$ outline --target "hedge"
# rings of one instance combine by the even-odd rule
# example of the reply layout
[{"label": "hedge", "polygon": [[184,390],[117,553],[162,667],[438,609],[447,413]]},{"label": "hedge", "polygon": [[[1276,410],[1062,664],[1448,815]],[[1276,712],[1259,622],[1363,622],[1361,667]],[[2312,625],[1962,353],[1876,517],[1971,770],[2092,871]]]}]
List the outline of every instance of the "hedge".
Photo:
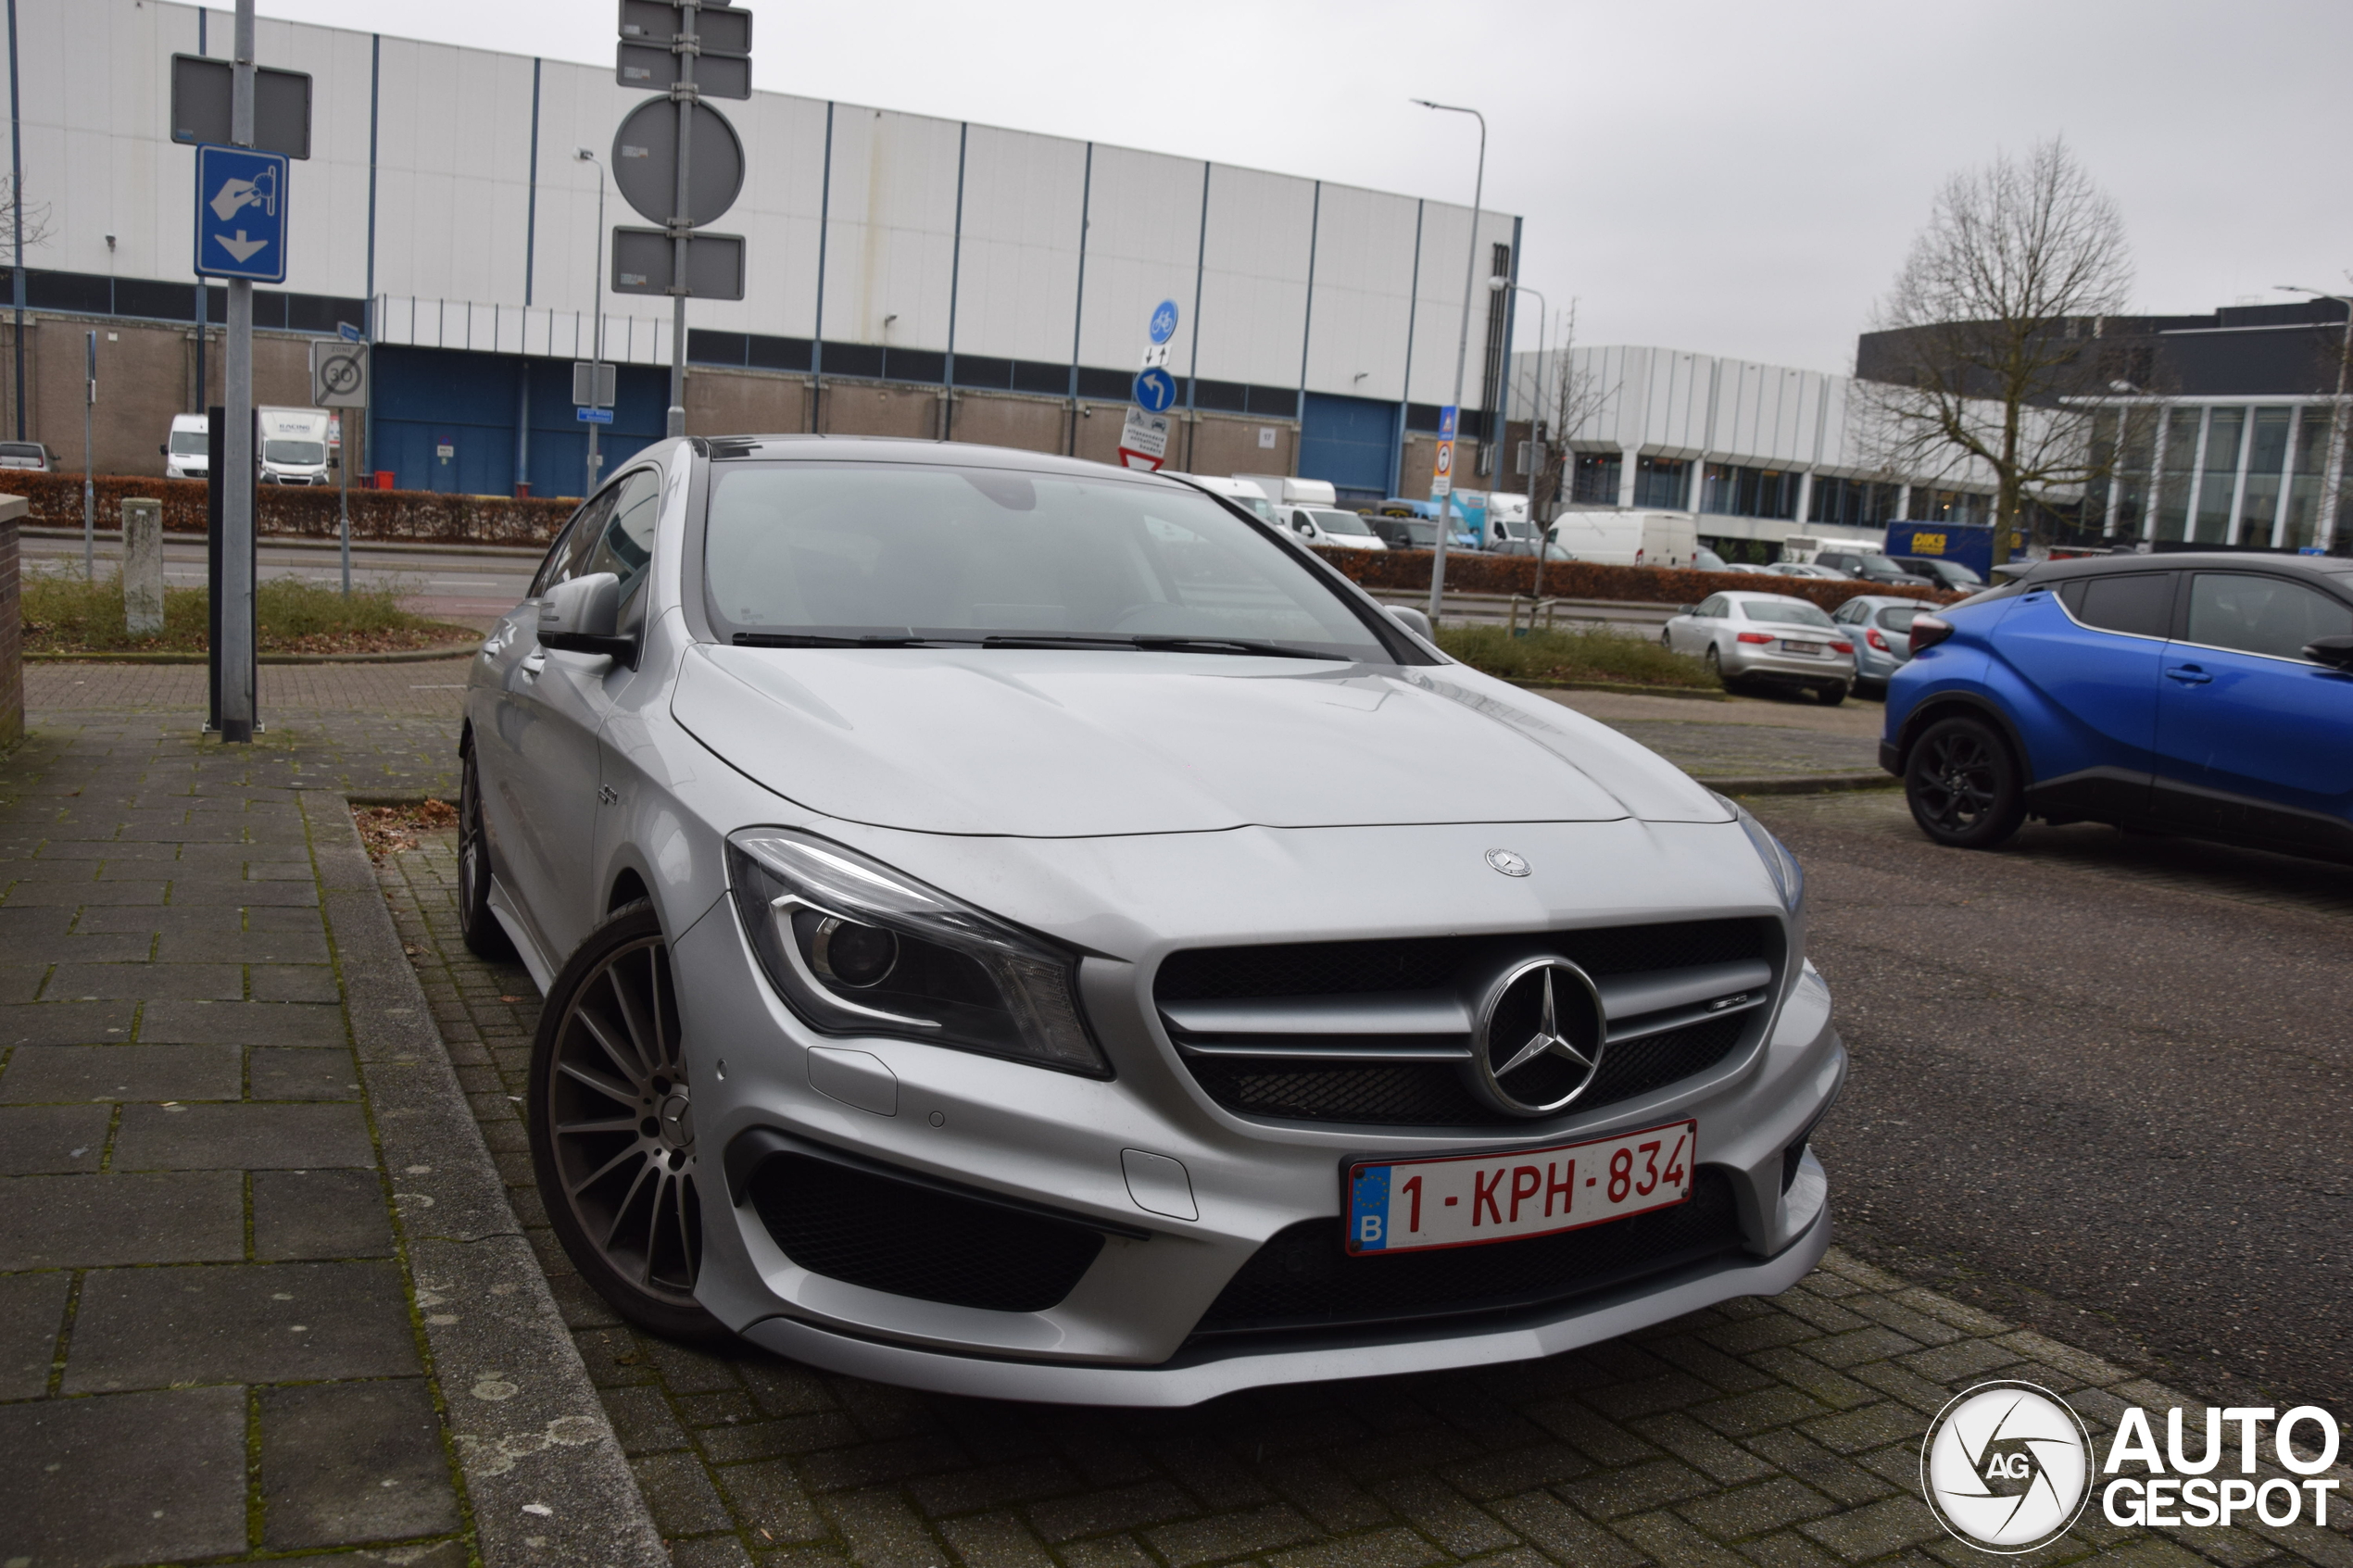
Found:
[{"label": "hedge", "polygon": [[[1663,604],[1690,604],[1723,591],[1763,591],[1806,599],[1828,610],[1860,594],[1916,597],[1934,605],[1953,602],[1958,596],[1931,589],[1893,586],[1856,581],[1574,562],[1545,561],[1542,584],[1547,596]],[[1316,552],[1351,580],[1366,588],[1426,592],[1430,583],[1433,552],[1399,550],[1378,551],[1319,546]],[[1533,594],[1536,562],[1532,558],[1449,552],[1445,586],[1453,592],[1527,596]]]},{"label": "hedge", "polygon": [[[349,493],[352,536],[359,540],[534,546],[546,544],[576,507],[575,501],[452,495],[432,492],[355,489]],[[101,475],[94,481],[96,521],[103,530],[120,526],[121,500],[135,497],[160,499],[166,532],[203,533],[207,527],[207,484],[205,481]],[[264,536],[336,537],[339,495],[334,487],[257,485],[257,530]],[[0,472],[0,492],[23,495],[29,501],[27,523],[78,528],[82,521],[82,482],[80,475],[15,470]]]}]

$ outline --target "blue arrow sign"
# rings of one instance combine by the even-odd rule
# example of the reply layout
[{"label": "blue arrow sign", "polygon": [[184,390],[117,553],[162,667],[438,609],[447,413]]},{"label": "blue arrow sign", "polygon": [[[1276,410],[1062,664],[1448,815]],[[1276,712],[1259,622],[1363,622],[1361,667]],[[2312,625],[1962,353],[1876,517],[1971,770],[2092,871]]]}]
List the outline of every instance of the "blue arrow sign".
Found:
[{"label": "blue arrow sign", "polygon": [[575,411],[578,421],[610,425],[613,422],[613,411],[610,408],[577,407]]},{"label": "blue arrow sign", "polygon": [[286,278],[287,185],[288,160],[283,155],[208,144],[197,148],[194,270],[197,274],[277,283]]},{"label": "blue arrow sign", "polygon": [[1149,325],[1150,340],[1153,345],[1165,345],[1172,337],[1178,323],[1178,308],[1173,300],[1164,300],[1153,309]]},{"label": "blue arrow sign", "polygon": [[1176,379],[1164,368],[1154,367],[1142,371],[1134,379],[1133,400],[1149,413],[1164,413],[1176,400],[1177,389]]}]

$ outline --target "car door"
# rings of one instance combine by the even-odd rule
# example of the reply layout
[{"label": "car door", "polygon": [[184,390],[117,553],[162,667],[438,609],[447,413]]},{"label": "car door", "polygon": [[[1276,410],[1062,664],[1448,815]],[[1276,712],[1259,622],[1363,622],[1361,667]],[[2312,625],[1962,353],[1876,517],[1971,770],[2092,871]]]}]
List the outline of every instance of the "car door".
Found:
[{"label": "car door", "polygon": [[2158,697],[2158,810],[2162,819],[2193,830],[2253,834],[2291,844],[2346,839],[2353,806],[2353,676],[2304,659],[2302,647],[2318,637],[2353,634],[2353,606],[2315,586],[2271,573],[2225,571],[2191,573],[2175,639],[2165,647]]},{"label": "car door", "polygon": [[2070,578],[2055,586],[2036,587],[2016,598],[1993,638],[1994,653],[2008,673],[2027,688],[2015,698],[2019,733],[2026,746],[2039,805],[2105,818],[2133,817],[2146,810],[2154,759],[2158,671],[2181,574],[2171,571],[2126,571]]},{"label": "car door", "polygon": [[1708,596],[1688,615],[1675,621],[1674,641],[1676,651],[1697,657],[1712,640],[1714,632],[1724,614],[1725,600],[1721,595]]},{"label": "car door", "polygon": [[[598,737],[618,690],[634,671],[609,656],[549,650],[537,646],[535,616],[526,616],[517,633],[516,658],[502,663],[497,729],[507,752],[497,781],[484,779],[485,793],[498,792],[511,833],[500,869],[551,965],[560,964],[597,919],[593,858],[601,780]],[[577,518],[558,569],[534,586],[540,595],[573,577],[610,571],[630,589],[642,581],[661,491],[661,470],[647,465],[618,476]]]}]

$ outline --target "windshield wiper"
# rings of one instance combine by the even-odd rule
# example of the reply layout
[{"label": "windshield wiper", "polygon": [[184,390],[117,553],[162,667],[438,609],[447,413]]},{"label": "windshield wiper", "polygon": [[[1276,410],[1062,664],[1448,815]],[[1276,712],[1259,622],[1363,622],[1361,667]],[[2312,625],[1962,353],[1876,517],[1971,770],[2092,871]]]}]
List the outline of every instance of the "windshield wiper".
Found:
[{"label": "windshield wiper", "polygon": [[1346,656],[1316,652],[1270,641],[1223,637],[1157,634],[1118,635],[1068,635],[1050,634],[991,635],[979,640],[982,646],[996,648],[1126,648],[1142,651],[1177,651],[1278,657],[1300,659],[1345,660]]},{"label": "windshield wiper", "polygon": [[947,639],[909,634],[837,635],[810,633],[736,632],[731,639],[735,646],[812,648],[915,647],[956,645],[971,639]]}]

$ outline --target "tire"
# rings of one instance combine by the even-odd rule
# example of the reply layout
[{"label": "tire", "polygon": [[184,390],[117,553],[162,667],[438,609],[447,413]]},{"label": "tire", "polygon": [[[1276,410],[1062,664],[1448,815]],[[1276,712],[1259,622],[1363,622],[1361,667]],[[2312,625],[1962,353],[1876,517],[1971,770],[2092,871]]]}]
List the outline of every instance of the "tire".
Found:
[{"label": "tire", "polygon": [[1709,675],[1715,678],[1727,692],[1735,689],[1734,682],[1724,673],[1719,649],[1711,642],[1704,655],[1704,662]]},{"label": "tire", "polygon": [[540,1196],[562,1248],[588,1284],[622,1316],[658,1336],[691,1342],[724,1339],[727,1333],[691,1294],[701,1259],[699,1178],[680,1021],[663,932],[651,905],[639,901],[615,913],[583,940],[547,996],[533,1049],[529,1093],[530,1142]]},{"label": "tire", "polygon": [[1663,630],[1660,638],[1660,645],[1662,648],[1670,653],[1675,651],[1671,633]]},{"label": "tire", "polygon": [[1936,843],[1954,847],[1988,850],[2011,837],[2025,818],[2022,772],[2005,738],[1987,721],[1958,716],[1931,724],[1912,746],[1905,772],[1905,796],[1917,823]]},{"label": "tire", "polygon": [[1815,688],[1815,695],[1818,705],[1826,707],[1834,707],[1843,704],[1848,695],[1849,687],[1844,682]]},{"label": "tire", "polygon": [[491,870],[482,819],[479,779],[472,746],[462,752],[458,850],[458,909],[462,939],[469,951],[490,961],[511,961],[517,957],[511,940],[489,907]]}]

